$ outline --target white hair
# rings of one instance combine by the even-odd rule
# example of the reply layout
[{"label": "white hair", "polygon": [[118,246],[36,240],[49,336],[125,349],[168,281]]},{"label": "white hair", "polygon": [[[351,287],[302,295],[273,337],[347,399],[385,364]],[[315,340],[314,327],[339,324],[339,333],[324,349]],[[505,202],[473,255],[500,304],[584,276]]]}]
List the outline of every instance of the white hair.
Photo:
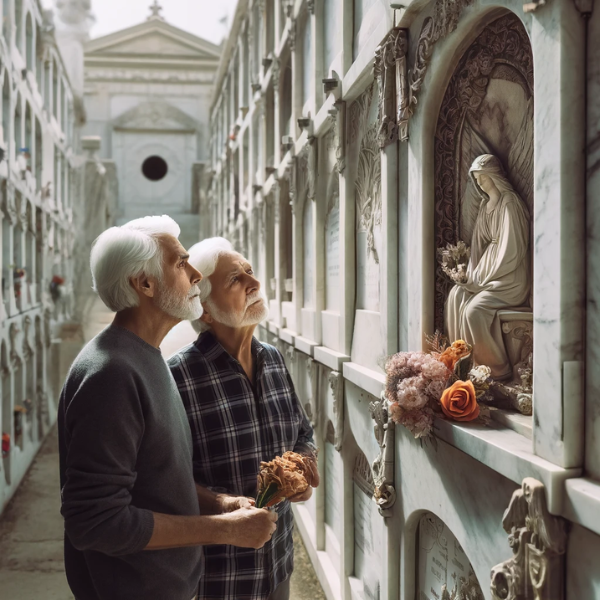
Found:
[{"label": "white hair", "polygon": [[[207,301],[211,292],[211,284],[209,278],[215,271],[220,256],[230,254],[237,254],[231,243],[223,237],[215,237],[205,239],[191,247],[188,252],[190,256],[188,262],[197,270],[201,273],[203,278],[199,284],[201,302]],[[211,326],[198,319],[190,322],[197,333],[201,333],[209,329]]]},{"label": "white hair", "polygon": [[93,280],[93,287],[107,307],[116,312],[139,305],[139,297],[131,285],[130,280],[143,274],[161,281],[163,273],[163,254],[159,239],[162,235],[170,235],[178,239],[180,232],[180,226],[168,215],[145,217],[133,220],[119,227],[112,227],[103,232],[95,241],[92,247],[90,261]]}]

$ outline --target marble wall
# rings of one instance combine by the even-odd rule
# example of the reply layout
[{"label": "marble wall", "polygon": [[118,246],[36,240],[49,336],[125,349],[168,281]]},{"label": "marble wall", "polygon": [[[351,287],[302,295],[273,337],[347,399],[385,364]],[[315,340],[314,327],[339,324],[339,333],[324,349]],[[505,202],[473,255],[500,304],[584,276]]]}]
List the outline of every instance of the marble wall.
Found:
[{"label": "marble wall", "polygon": [[[206,193],[211,219],[205,235],[225,235],[250,256],[270,299],[271,319],[260,326],[259,337],[283,351],[299,395],[315,427],[323,483],[309,503],[295,507],[297,523],[328,599],[408,599],[507,598],[502,590],[509,575],[524,586],[514,597],[529,597],[537,585],[539,598],[600,598],[597,564],[590,558],[600,542],[596,357],[595,258],[593,195],[597,186],[597,55],[598,13],[584,14],[591,3],[472,0],[413,1],[393,10],[386,2],[349,0],[286,1],[272,15],[270,2],[240,2],[232,36],[252,46],[258,27],[261,63],[253,78],[248,110],[235,110],[234,79],[244,67],[243,54],[233,51],[223,60],[212,113],[212,178]],[[382,361],[397,350],[424,349],[424,336],[436,326],[436,262],[439,192],[447,184],[465,190],[467,162],[490,148],[504,157],[532,217],[532,290],[528,317],[533,323],[533,416],[500,409],[488,426],[435,422],[436,443],[423,445],[391,422],[380,399],[384,381]],[[444,119],[453,117],[452,94],[471,107],[476,123],[459,123],[460,152],[441,168],[440,140],[458,148],[445,134]],[[488,53],[506,62],[483,78],[460,71],[473,67],[475,45],[486,39]],[[524,514],[553,531],[545,541],[532,540]],[[244,174],[244,135],[259,152],[250,156],[251,172]],[[469,220],[460,221],[450,206],[451,227],[468,234]],[[540,565],[550,565],[548,580],[536,580]]]},{"label": "marble wall", "polygon": [[79,138],[82,113],[70,83],[70,75],[52,32],[52,22],[39,1],[32,0],[4,0],[0,52],[0,67],[2,127],[0,131],[0,259],[2,267],[2,285],[0,289],[0,428],[2,435],[2,457],[0,463],[0,513],[12,497],[55,419],[60,387],[74,353],[81,347],[80,331],[74,319],[77,314],[75,291],[78,281],[74,256],[76,245],[76,224],[80,223],[81,209]]}]

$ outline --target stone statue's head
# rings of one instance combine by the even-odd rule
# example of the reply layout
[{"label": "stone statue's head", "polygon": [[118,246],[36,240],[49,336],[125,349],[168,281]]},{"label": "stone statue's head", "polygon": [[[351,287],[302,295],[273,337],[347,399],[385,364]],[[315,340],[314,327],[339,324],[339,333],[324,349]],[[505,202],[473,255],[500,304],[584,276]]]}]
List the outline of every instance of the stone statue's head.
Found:
[{"label": "stone statue's head", "polygon": [[[489,199],[490,184],[499,191],[510,191],[515,192],[507,177],[500,161],[496,156],[489,154],[485,154],[477,157],[472,164],[469,170],[469,175],[479,195],[485,200]],[[484,181],[481,181],[481,175],[485,175]]]},{"label": "stone statue's head", "polygon": [[91,0],[55,0],[55,5],[58,18],[64,23],[71,25],[76,25],[88,22],[93,19],[91,12]]}]

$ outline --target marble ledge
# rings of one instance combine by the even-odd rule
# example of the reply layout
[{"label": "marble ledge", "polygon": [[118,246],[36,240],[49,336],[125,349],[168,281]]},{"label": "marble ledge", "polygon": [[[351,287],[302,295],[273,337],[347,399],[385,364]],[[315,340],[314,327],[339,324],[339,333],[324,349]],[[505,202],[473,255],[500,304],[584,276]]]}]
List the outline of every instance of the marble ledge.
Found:
[{"label": "marble ledge", "polygon": [[329,119],[330,114],[329,111],[333,109],[335,104],[335,99],[330,93],[321,106],[314,118],[313,125],[313,134],[317,137],[321,137],[328,131],[331,126]]},{"label": "marble ledge", "polygon": [[295,524],[298,528],[301,537],[318,579],[328,600],[341,600],[341,594],[340,579],[337,574],[338,572],[331,560],[327,552],[317,550],[315,537],[312,532],[314,525],[307,508],[300,504],[294,504],[292,507],[295,519]]},{"label": "marble ledge", "polygon": [[343,365],[343,377],[349,381],[373,396],[379,398],[385,386],[385,376],[384,374],[365,367],[353,362],[345,362]]},{"label": "marble ledge", "polygon": [[532,442],[524,436],[493,422],[488,425],[460,424],[436,418],[434,432],[437,437],[448,443],[519,485],[525,477],[534,477],[546,485],[549,512],[556,515],[561,515],[563,511],[565,492],[565,481],[581,476],[581,469],[567,469],[556,465],[534,454]]},{"label": "marble ledge", "polygon": [[566,482],[565,489],[565,498],[563,516],[570,521],[577,523],[597,534],[600,535],[600,482],[587,478],[575,478]]},{"label": "marble ledge", "polygon": [[307,338],[300,336],[296,336],[294,343],[296,349],[312,357],[314,356],[314,348],[318,346],[318,343],[311,340]]},{"label": "marble ledge", "polygon": [[276,335],[279,335],[280,328],[279,325],[271,321],[268,321],[267,325],[268,331]]},{"label": "marble ledge", "polygon": [[286,328],[281,328],[279,332],[279,336],[281,340],[293,346],[294,346],[294,341],[297,336],[296,332]]},{"label": "marble ledge", "polygon": [[320,363],[334,371],[342,372],[343,364],[350,360],[349,356],[330,349],[324,346],[318,346],[314,348],[314,359]]}]

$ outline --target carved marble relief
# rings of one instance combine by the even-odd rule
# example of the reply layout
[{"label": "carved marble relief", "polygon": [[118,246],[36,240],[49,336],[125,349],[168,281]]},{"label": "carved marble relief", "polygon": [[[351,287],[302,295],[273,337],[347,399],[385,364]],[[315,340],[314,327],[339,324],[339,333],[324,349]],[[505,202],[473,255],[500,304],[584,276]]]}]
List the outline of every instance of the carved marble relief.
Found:
[{"label": "carved marble relief", "polygon": [[335,423],[330,422],[333,427],[333,438],[332,442],[338,452],[341,451],[342,445],[344,425],[344,406],[343,397],[344,383],[342,374],[336,371],[330,371],[328,379],[333,398],[333,410]]},{"label": "carved marble relief", "polygon": [[[459,62],[447,88],[440,111],[435,140],[435,236],[436,248],[441,249],[460,240],[469,245],[479,209],[480,198],[468,176],[469,169],[475,157],[485,154],[492,154],[498,157],[517,194],[522,198],[530,214],[533,215],[533,61],[530,42],[521,21],[515,15],[507,15],[490,23],[465,52]],[[441,330],[444,326],[444,306],[452,284],[438,265],[436,273],[435,312],[435,327]]]},{"label": "carved marble relief", "polygon": [[502,525],[508,536],[508,543],[513,553],[513,557],[491,569],[491,592],[494,600],[560,600],[564,598],[565,556],[567,542],[566,521],[549,513],[547,508],[545,487],[542,483],[532,478],[525,478],[520,489],[515,491],[503,518]]},{"label": "carved marble relief", "polygon": [[[399,137],[399,118],[401,114],[403,119],[407,103],[405,99],[407,90],[406,81],[406,57],[408,45],[407,29],[394,28],[375,51],[374,74],[378,83],[379,103],[379,144],[381,148],[396,142]],[[403,122],[402,129],[402,139],[406,139],[407,131]]]},{"label": "carved marble relief", "polygon": [[395,427],[389,417],[387,401],[383,395],[379,400],[371,401],[369,408],[371,416],[375,423],[374,428],[375,437],[380,448],[380,453],[373,463],[372,467],[374,482],[374,488],[373,499],[378,506],[380,514],[385,517],[391,516],[391,510],[396,500],[396,493],[394,485],[394,451]]},{"label": "carved marble relief", "polygon": [[307,398],[305,398],[304,408],[313,428],[317,427],[319,419],[318,390],[318,373],[319,365],[313,358],[308,358],[306,361],[306,368],[308,381],[307,392]]}]

